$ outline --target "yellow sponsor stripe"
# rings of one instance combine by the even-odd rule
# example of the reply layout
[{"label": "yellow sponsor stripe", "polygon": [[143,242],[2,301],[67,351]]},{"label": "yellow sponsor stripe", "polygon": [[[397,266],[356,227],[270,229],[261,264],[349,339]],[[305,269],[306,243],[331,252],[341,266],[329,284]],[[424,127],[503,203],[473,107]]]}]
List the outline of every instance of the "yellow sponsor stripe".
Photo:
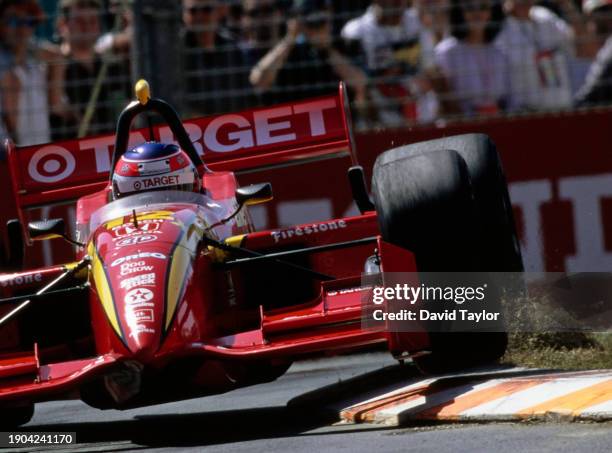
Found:
[{"label": "yellow sponsor stripe", "polygon": [[[209,246],[208,248],[211,258],[214,262],[221,263],[227,261],[230,256],[230,253],[222,250],[213,246]],[[247,235],[243,234],[244,235],[239,235],[230,237],[224,240],[225,244],[234,247],[241,247],[243,242]]]},{"label": "yellow sponsor stripe", "polygon": [[587,387],[533,406],[520,411],[521,414],[525,414],[542,415],[550,412],[568,414],[579,414],[582,409],[612,400],[612,379],[611,379]]},{"label": "yellow sponsor stripe", "polygon": [[125,223],[123,217],[120,217],[120,218],[110,221],[106,223],[106,227],[108,230],[112,230],[112,229],[120,226],[124,224]]},{"label": "yellow sponsor stripe", "polygon": [[137,220],[174,220],[174,213],[171,211],[155,211],[142,214],[137,214]]},{"label": "yellow sponsor stripe", "polygon": [[91,258],[92,256],[91,272],[94,281],[98,296],[109,321],[119,337],[122,338],[121,330],[119,324],[113,301],[112,291],[109,284],[104,267],[92,242],[91,242],[88,248],[88,253]]},{"label": "yellow sponsor stripe", "polygon": [[167,293],[167,301],[165,325],[165,329],[168,329],[178,305],[189,272],[191,267],[192,257],[190,251],[183,246],[179,245],[175,250],[172,258],[172,262],[168,280]]},{"label": "yellow sponsor stripe", "polygon": [[[136,213],[136,221],[153,220],[175,220],[173,211],[150,211],[152,212],[140,213]],[[106,223],[106,228],[109,230],[123,225],[132,221],[130,213],[128,215],[120,217]],[[131,218],[127,222],[124,220],[126,217]]]}]

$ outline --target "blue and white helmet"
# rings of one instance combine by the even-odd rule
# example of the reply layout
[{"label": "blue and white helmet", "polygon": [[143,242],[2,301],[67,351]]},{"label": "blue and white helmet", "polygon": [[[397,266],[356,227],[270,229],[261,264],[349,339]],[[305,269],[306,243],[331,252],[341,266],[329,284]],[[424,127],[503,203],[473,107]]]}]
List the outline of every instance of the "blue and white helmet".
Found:
[{"label": "blue and white helmet", "polygon": [[187,154],[181,148],[174,144],[166,144],[154,142],[148,142],[126,152],[117,162],[112,179],[113,198],[118,199],[138,192],[162,190],[174,190],[194,192],[200,192],[200,179],[197,169]]}]

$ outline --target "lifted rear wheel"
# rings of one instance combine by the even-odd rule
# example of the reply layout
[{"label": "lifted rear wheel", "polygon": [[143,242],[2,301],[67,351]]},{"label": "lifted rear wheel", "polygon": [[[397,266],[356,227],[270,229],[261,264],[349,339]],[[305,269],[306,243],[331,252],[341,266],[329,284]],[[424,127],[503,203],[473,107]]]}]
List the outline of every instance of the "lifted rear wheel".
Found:
[{"label": "lifted rear wheel", "polygon": [[[523,268],[509,198],[501,165],[493,144],[486,136],[472,134],[401,147],[388,151],[379,157],[375,165],[372,188],[382,236],[387,241],[411,250],[415,255],[419,272],[520,272]],[[502,325],[493,332],[445,332],[439,327],[430,332],[431,353],[414,359],[417,366],[426,373],[446,372],[497,360],[504,354],[507,344],[507,335]],[[487,308],[499,308],[501,296],[499,292],[487,298]]]}]

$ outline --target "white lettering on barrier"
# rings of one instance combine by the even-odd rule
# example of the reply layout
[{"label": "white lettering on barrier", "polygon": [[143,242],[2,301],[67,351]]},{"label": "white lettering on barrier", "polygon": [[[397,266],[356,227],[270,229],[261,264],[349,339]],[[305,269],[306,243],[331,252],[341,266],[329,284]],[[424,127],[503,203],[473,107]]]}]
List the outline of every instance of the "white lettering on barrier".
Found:
[{"label": "white lettering on barrier", "polygon": [[566,272],[600,272],[607,271],[612,268],[612,253],[605,250],[605,243],[601,202],[605,198],[612,198],[612,173],[603,175],[563,178],[559,184],[559,195],[561,199],[570,200],[574,208],[574,223],[576,252],[574,256],[567,257],[565,261]]},{"label": "white lettering on barrier", "polygon": [[514,183],[509,186],[509,192],[512,203],[520,208],[522,212],[524,221],[523,228],[523,241],[521,245],[524,263],[526,271],[537,272],[545,270],[542,230],[542,221],[540,211],[542,205],[552,199],[552,183],[548,180],[541,180],[539,181],[533,181]]}]

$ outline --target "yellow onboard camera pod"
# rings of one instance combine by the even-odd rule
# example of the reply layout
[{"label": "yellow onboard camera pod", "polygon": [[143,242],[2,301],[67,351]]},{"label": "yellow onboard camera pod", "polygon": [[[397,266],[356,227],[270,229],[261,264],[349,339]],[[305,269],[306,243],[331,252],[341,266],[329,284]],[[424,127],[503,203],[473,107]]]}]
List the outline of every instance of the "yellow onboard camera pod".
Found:
[{"label": "yellow onboard camera pod", "polygon": [[150,99],[150,87],[147,81],[141,78],[135,85],[135,90],[136,96],[138,100],[142,105],[146,105]]}]

